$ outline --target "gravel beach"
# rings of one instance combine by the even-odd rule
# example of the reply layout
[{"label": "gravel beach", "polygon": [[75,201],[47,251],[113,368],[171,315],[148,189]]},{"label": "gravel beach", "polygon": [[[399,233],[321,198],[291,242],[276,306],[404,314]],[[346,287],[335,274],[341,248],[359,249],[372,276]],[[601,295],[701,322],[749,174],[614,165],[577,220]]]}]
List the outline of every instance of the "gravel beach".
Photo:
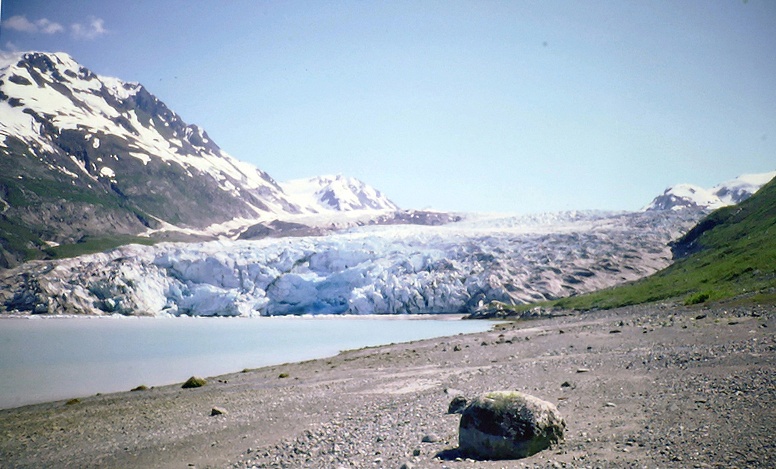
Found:
[{"label": "gravel beach", "polygon": [[[344,352],[333,358],[276,366],[209,378],[205,386],[185,390],[179,385],[88,397],[0,411],[0,467],[212,468],[339,468],[666,467],[776,467],[776,365],[776,308],[726,305],[709,308],[662,304],[495,324],[493,331]],[[567,421],[566,436],[563,443],[525,459],[506,461],[472,461],[457,453],[459,415],[447,414],[448,404],[459,393],[469,397],[492,390],[518,390],[554,403]]]}]

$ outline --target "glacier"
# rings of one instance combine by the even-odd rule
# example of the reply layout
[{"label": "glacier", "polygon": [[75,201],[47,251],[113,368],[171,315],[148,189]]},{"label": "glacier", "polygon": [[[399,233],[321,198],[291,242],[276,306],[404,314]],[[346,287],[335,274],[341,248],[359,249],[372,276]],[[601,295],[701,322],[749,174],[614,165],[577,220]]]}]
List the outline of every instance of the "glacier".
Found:
[{"label": "glacier", "polygon": [[688,229],[700,218],[701,211],[659,212],[573,212],[528,216],[467,215],[461,221],[438,226],[398,225],[353,227],[323,236],[268,238],[257,240],[225,240],[196,243],[162,243],[154,246],[128,245],[107,252],[54,261],[33,261],[3,273],[0,279],[0,303],[3,311],[15,313],[228,316],[327,314],[397,314],[470,313],[491,302],[524,303],[582,293],[646,276],[668,265],[672,259],[667,243]]}]

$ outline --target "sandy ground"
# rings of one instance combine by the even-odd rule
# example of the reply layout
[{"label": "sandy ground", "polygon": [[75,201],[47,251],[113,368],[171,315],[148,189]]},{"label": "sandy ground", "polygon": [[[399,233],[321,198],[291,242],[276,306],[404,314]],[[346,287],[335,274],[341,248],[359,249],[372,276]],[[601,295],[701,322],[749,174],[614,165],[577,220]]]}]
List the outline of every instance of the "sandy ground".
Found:
[{"label": "sandy ground", "polygon": [[[0,411],[0,467],[165,467],[178,468],[203,467],[440,468],[563,467],[776,467],[776,310],[772,307],[685,308],[659,305],[500,324],[491,332],[345,352],[333,358],[258,369],[209,379],[205,387],[181,390],[180,385],[84,398],[75,403],[58,402]],[[564,443],[531,457],[513,461],[472,461],[456,453],[459,415],[446,415],[453,388],[468,396],[491,390],[520,390],[557,404],[568,424]],[[226,414],[210,416],[215,406],[225,409]]]}]

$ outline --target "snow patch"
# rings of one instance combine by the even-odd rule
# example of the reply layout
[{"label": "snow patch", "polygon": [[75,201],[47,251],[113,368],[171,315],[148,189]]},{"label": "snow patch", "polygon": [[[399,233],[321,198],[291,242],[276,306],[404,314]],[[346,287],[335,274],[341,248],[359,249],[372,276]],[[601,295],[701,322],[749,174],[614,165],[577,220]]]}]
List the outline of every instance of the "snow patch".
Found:
[{"label": "snow patch", "polygon": [[129,152],[129,155],[141,160],[142,161],[144,165],[146,165],[150,162],[151,158],[150,156],[144,153],[133,152]]},{"label": "snow patch", "polygon": [[106,166],[105,166],[100,169],[100,175],[111,179],[115,178],[116,174],[114,170]]}]

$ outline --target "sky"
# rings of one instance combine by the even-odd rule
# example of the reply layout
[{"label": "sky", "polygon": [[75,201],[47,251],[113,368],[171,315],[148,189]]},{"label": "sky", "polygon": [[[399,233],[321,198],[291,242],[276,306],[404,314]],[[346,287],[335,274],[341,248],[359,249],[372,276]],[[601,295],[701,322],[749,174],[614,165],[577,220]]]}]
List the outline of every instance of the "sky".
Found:
[{"label": "sky", "polygon": [[93,72],[142,84],[190,124],[201,126],[222,149],[238,159],[251,162],[279,181],[328,174],[354,176],[382,191],[402,208],[460,211],[529,213],[582,209],[638,210],[674,183],[693,183],[707,188],[742,174],[776,171],[776,2],[771,0],[533,1],[350,1],[60,0],[1,0],[0,51],[66,52]]}]

